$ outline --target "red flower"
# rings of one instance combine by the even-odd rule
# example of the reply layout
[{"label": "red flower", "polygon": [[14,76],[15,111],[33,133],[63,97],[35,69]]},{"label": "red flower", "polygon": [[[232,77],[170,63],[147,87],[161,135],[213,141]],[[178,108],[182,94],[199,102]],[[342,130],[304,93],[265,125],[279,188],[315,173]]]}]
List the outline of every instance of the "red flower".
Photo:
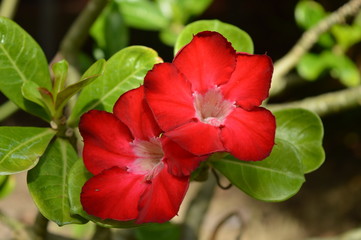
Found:
[{"label": "red flower", "polygon": [[191,42],[179,51],[172,63],[164,63],[158,64],[146,75],[144,85],[146,98],[161,129],[165,131],[165,135],[193,154],[201,155],[221,151],[228,151],[237,158],[243,160],[261,160],[269,155],[274,144],[275,130],[275,120],[271,112],[259,106],[268,95],[273,69],[272,61],[267,55],[253,55],[242,53],[236,53],[230,43],[221,35],[215,32],[201,32],[194,36]]},{"label": "red flower", "polygon": [[160,136],[162,132],[156,123],[152,114],[144,98],[144,89],[141,87],[130,91],[121,96],[114,107],[113,114],[103,111],[93,110],[83,115],[79,125],[80,131],[84,139],[83,157],[86,168],[95,176],[88,180],[83,187],[81,197],[81,202],[85,211],[90,214],[105,219],[113,219],[121,221],[135,220],[136,223],[157,222],[161,223],[169,220],[176,215],[189,185],[189,175],[198,165],[201,158],[195,156],[184,150],[164,135]]}]

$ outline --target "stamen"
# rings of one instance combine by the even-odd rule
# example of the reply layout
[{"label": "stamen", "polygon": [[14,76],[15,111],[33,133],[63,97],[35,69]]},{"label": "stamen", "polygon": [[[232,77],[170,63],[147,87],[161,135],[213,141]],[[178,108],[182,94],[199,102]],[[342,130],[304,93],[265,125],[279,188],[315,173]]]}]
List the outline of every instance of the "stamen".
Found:
[{"label": "stamen", "polygon": [[196,92],[193,94],[194,98],[194,105],[196,112],[196,116],[200,121],[217,127],[222,126],[226,118],[232,111],[236,107],[234,101],[233,103],[225,99],[224,99],[219,87],[214,87],[207,92],[203,95]]}]

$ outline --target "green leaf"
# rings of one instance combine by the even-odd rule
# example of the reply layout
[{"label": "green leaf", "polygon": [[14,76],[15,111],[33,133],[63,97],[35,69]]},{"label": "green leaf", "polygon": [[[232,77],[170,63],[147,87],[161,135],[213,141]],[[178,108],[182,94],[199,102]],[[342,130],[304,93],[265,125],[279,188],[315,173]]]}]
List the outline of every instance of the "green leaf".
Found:
[{"label": "green leaf", "polygon": [[80,196],[83,186],[88,179],[92,177],[91,173],[87,171],[81,159],[75,162],[71,169],[69,173],[68,179],[68,183],[69,189],[68,187],[70,202],[71,210],[71,214],[80,216],[86,219],[94,222],[101,226],[109,228],[125,228],[141,226],[143,225],[136,224],[132,221],[122,222],[109,219],[103,220],[94,216],[88,214],[83,210],[80,199]]},{"label": "green leaf", "polygon": [[50,117],[40,106],[24,98],[21,90],[24,83],[28,81],[32,81],[42,88],[51,89],[51,81],[47,61],[43,52],[39,46],[30,35],[14,22],[6,18],[0,17],[0,89],[4,94],[8,98],[22,109],[30,113],[49,121]]},{"label": "green leaf", "polygon": [[61,111],[70,98],[74,95],[79,91],[92,82],[102,75],[104,71],[106,62],[104,59],[101,59],[96,62],[84,73],[79,82],[78,82],[67,87],[58,94],[56,99],[56,103],[55,105],[56,109]]},{"label": "green leaf", "polygon": [[297,193],[304,181],[302,164],[295,151],[292,145],[287,142],[280,139],[276,139],[276,143],[270,156],[263,161],[251,162],[241,161],[229,155],[225,158],[211,161],[211,165],[223,174],[234,185],[249,195],[257,199],[265,201],[281,201],[287,199]]},{"label": "green leaf", "polygon": [[167,240],[171,239],[174,240],[181,239],[181,225],[175,224],[168,222],[160,224],[153,224],[149,226],[145,226],[135,229],[135,235],[137,240]]},{"label": "green leaf", "polygon": [[114,104],[120,95],[131,89],[138,87],[141,85],[147,72],[152,68],[154,64],[161,62],[161,60],[155,51],[149,48],[140,46],[131,46],[123,49],[111,57],[106,63],[103,75],[98,78],[93,82],[83,89],[78,98],[68,122],[70,125],[75,126],[79,120],[79,117],[85,112],[91,109],[97,109],[111,112]]},{"label": "green leaf", "polygon": [[196,0],[198,1],[190,0],[178,0],[178,2],[182,5],[184,10],[192,15],[199,15],[205,11],[210,5],[212,2],[212,0]]},{"label": "green leaf", "polygon": [[296,67],[298,74],[303,78],[307,80],[314,81],[318,79],[319,79],[320,75],[325,71],[328,66],[324,59],[320,57],[320,54],[306,53],[300,60]]},{"label": "green leaf", "polygon": [[162,13],[155,3],[151,1],[145,0],[115,0],[115,2],[119,4],[123,16],[127,24],[131,27],[146,30],[160,30],[167,27],[169,23],[169,21]]},{"label": "green leaf", "polygon": [[60,61],[55,63],[51,66],[54,76],[54,80],[53,87],[52,91],[55,96],[62,90],[63,90],[67,79],[68,73],[68,63],[66,60],[62,60]]},{"label": "green leaf", "polygon": [[28,172],[27,182],[30,193],[34,201],[42,215],[61,226],[66,224],[79,223],[83,223],[86,221],[78,216],[72,216],[70,212],[70,207],[68,193],[68,184],[67,179],[70,169],[78,158],[77,154],[71,145],[68,141],[60,138],[58,138],[50,144],[47,150],[41,158],[37,166]]},{"label": "green leaf", "polygon": [[[37,104],[43,107],[43,108],[51,117],[52,110],[52,106],[53,104],[51,98],[52,98],[51,94],[47,89],[43,89],[36,83],[32,81],[27,81],[25,82],[24,82],[21,88],[22,94],[24,98]],[[46,95],[46,93],[50,94],[51,95]],[[43,95],[41,91],[45,91],[43,93]]]},{"label": "green leaf", "polygon": [[331,69],[330,73],[331,73],[332,77],[339,79],[341,83],[348,87],[353,87],[357,86],[361,83],[361,79],[359,70],[355,63],[345,55],[341,54],[336,54],[330,51],[324,51],[321,56],[322,60],[326,62],[329,69]]},{"label": "green leaf", "polygon": [[361,41],[361,30],[360,26],[356,25],[349,26],[344,24],[345,25],[335,24],[331,29],[332,34],[334,35],[336,39],[338,44],[340,45],[344,52],[345,52],[353,45]]},{"label": "green leaf", "polygon": [[7,196],[14,190],[15,186],[15,178],[14,176],[0,175],[0,199],[1,199]]},{"label": "green leaf", "polygon": [[322,5],[315,1],[311,0],[304,0],[298,2],[295,9],[295,19],[298,25],[304,28],[304,29],[308,29],[312,27],[318,23],[321,20],[327,16],[327,14],[324,9]]},{"label": "green leaf", "polygon": [[304,173],[312,172],[321,166],[325,158],[325,154],[322,146],[323,132],[323,126],[319,116],[305,109],[290,109],[274,112],[277,124],[276,138],[286,141],[292,146],[303,165],[303,169]]},{"label": "green leaf", "polygon": [[128,29],[122,16],[120,12],[119,5],[112,1],[112,2],[108,4],[91,28],[90,33],[95,40],[97,44],[104,52],[107,58],[111,56],[118,51],[128,45],[129,37]]},{"label": "green leaf", "polygon": [[184,46],[190,42],[195,34],[202,31],[214,31],[218,32],[228,39],[228,41],[232,43],[232,45],[236,50],[238,52],[242,52],[253,53],[253,44],[252,40],[248,34],[244,31],[233,25],[229,24],[216,20],[201,20],[192,23],[186,26],[181,33],[178,38],[176,42],[174,50],[174,55]]},{"label": "green leaf", "polygon": [[21,172],[26,171],[34,167],[37,163],[40,157],[44,152],[56,132],[51,129],[47,128],[23,127],[0,127],[0,175],[14,174]]}]

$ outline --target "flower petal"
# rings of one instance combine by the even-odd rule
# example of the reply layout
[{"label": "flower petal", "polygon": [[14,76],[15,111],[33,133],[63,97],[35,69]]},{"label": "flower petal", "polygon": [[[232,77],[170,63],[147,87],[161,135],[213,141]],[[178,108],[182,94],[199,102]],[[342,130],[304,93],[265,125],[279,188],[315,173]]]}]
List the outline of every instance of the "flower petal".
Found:
[{"label": "flower petal", "polygon": [[219,128],[211,125],[199,122],[190,122],[170,131],[164,133],[168,137],[172,140],[177,143],[183,148],[188,151],[198,156],[210,154],[219,151],[224,151],[225,149],[221,141]]},{"label": "flower petal", "polygon": [[275,119],[271,112],[263,108],[257,108],[253,111],[246,111],[240,108],[236,108],[227,118],[225,122],[225,127],[223,128],[221,133],[223,142],[226,149],[228,151],[235,157],[241,160],[250,161],[255,161],[264,159],[269,155],[274,145],[275,131],[276,124],[275,123]]},{"label": "flower petal", "polygon": [[177,215],[179,209],[187,190],[189,185],[189,177],[176,177],[168,173],[167,167],[166,165],[160,173],[153,179],[150,188],[147,189],[141,197],[139,204],[139,216],[136,222],[141,223],[153,222],[162,223],[168,221],[176,215]]},{"label": "flower petal", "polygon": [[186,77],[186,79],[190,81],[192,85],[192,90],[204,94],[209,89],[224,83],[228,81],[236,65],[236,53],[231,44],[220,33],[207,31],[205,32],[201,32],[194,36],[191,42],[180,50],[173,61],[176,66]]},{"label": "flower petal", "polygon": [[113,111],[115,116],[119,119],[129,128],[133,135],[135,139],[147,140],[152,137],[158,137],[161,132],[161,130],[155,120],[153,114],[144,98],[144,90],[142,85],[141,87],[129,91],[122,95],[118,100],[114,106]]},{"label": "flower petal", "polygon": [[180,147],[178,144],[171,140],[167,137],[163,136],[161,140],[162,140],[162,145],[165,157],[165,161],[167,162],[168,166],[168,170],[170,174],[180,177],[185,176],[189,176],[199,165],[201,161],[206,159],[209,156],[205,156],[199,157],[194,155]]},{"label": "flower petal", "polygon": [[104,111],[92,110],[82,116],[79,125],[79,129],[84,141],[83,157],[85,165],[89,171],[95,175],[106,169],[116,166],[125,168],[128,164],[135,159],[135,157],[130,144],[133,140],[131,134],[126,126],[112,114]]},{"label": "flower petal", "polygon": [[225,98],[231,101],[236,101],[238,105],[248,110],[261,105],[262,101],[268,97],[271,81],[273,70],[272,60],[266,55],[255,55],[243,54],[237,53],[237,63],[236,68],[232,75],[231,79],[225,84],[221,86],[221,89]]},{"label": "flower petal", "polygon": [[146,76],[144,81],[145,95],[146,99],[149,104],[160,127],[165,131],[170,130],[180,125],[190,121],[195,117],[195,111],[193,105],[193,99],[190,85],[184,78],[179,71],[175,68],[173,64],[167,63],[162,63],[154,66],[153,70],[149,71]]},{"label": "flower petal", "polygon": [[123,221],[133,220],[137,218],[139,213],[138,208],[138,204],[142,194],[149,188],[149,184],[144,182],[144,175],[137,175],[129,173],[122,169],[115,167],[108,170],[106,170],[88,180],[83,187],[81,195],[81,202],[84,210],[89,214],[105,219],[111,219]]}]

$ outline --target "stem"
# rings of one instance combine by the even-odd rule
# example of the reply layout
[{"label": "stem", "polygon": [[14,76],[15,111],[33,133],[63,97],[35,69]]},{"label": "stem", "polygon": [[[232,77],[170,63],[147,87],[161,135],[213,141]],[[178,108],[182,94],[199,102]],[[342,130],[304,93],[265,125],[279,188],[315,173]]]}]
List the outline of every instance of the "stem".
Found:
[{"label": "stem", "polygon": [[80,50],[86,40],[88,36],[89,31],[92,25],[109,1],[110,0],[90,0],[89,2],[70,28],[63,39],[60,46],[60,51],[64,58],[68,60],[71,65],[77,65],[77,57]]},{"label": "stem", "polygon": [[48,222],[49,222],[39,211],[38,214],[37,214],[33,228],[33,235],[34,233],[33,239],[36,240],[45,240],[47,235],[47,230]]},{"label": "stem", "polygon": [[19,109],[12,101],[8,101],[6,102],[0,106],[0,122],[4,120],[10,116],[14,113]]},{"label": "stem", "polygon": [[278,110],[290,108],[304,108],[312,111],[316,113],[320,116],[329,115],[327,114],[337,113],[343,110],[361,105],[361,86],[358,87],[345,89],[334,92],[328,93],[323,94],[318,96],[306,98],[302,100],[298,101],[291,102],[279,104],[270,104],[266,107],[273,111]]},{"label": "stem", "polygon": [[184,223],[182,231],[182,235],[181,240],[195,240],[199,239],[199,231],[201,226],[203,222],[204,216],[208,209],[216,186],[216,181],[214,177],[210,176],[206,182],[205,181],[203,185],[195,197],[191,202],[185,217]]},{"label": "stem", "polygon": [[111,234],[111,230],[108,228],[106,228],[96,225],[96,229],[94,234],[92,238],[92,240],[108,240],[112,239]]},{"label": "stem", "polygon": [[285,89],[287,83],[286,82],[284,77],[289,71],[293,69],[303,55],[308,52],[311,48],[317,41],[320,35],[324,33],[330,29],[334,24],[340,23],[345,21],[345,18],[357,14],[361,6],[361,0],[351,0],[327,17],[321,21],[315,26],[310,29],[303,34],[299,40],[291,50],[283,57],[277,61],[274,65],[274,70],[272,86],[270,93],[271,96],[278,94]]},{"label": "stem", "polygon": [[13,232],[15,236],[14,239],[17,240],[22,240],[29,239],[28,232],[26,231],[26,227],[22,223],[15,220],[7,216],[2,212],[0,210],[0,222],[1,222],[8,226]]},{"label": "stem", "polygon": [[14,17],[18,3],[18,0],[2,0],[0,11],[0,16],[6,17],[12,19]]}]

